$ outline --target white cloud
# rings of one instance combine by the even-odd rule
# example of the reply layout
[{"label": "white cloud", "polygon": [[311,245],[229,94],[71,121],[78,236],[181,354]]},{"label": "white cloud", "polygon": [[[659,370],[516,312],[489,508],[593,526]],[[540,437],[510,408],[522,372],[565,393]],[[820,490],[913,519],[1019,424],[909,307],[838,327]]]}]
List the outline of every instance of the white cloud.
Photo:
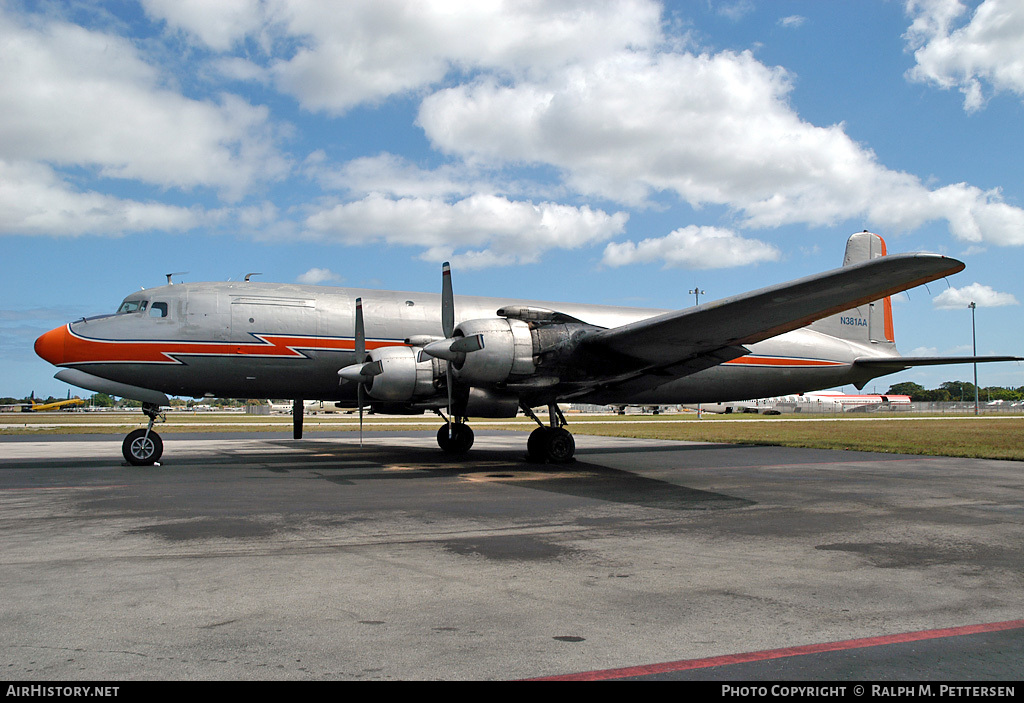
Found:
[{"label": "white cloud", "polygon": [[456,258],[464,268],[534,262],[545,252],[554,249],[572,249],[606,240],[622,233],[628,216],[624,213],[608,214],[600,210],[549,203],[536,204],[510,200],[500,196],[479,194],[450,203],[443,199],[413,197],[393,198],[375,192],[358,201],[337,204],[311,214],[305,221],[306,235],[353,245],[387,244],[424,248],[423,258],[432,262]]},{"label": "white cloud", "polygon": [[[585,0],[455,3],[391,0],[327,3],[280,0],[142,0],[147,16],[166,25],[165,37],[138,40],[0,7],[0,156],[8,173],[25,177],[0,199],[12,219],[1,225],[6,231],[84,233],[110,227],[117,233],[164,226],[181,230],[204,220],[267,239],[301,235],[353,243],[382,243],[421,247],[426,258],[460,257],[479,266],[535,261],[546,251],[606,243],[624,232],[627,214],[554,202],[570,193],[640,208],[676,198],[697,208],[712,204],[730,210],[737,228],[771,228],[789,224],[832,226],[851,220],[894,233],[945,218],[953,235],[976,246],[1024,244],[1024,210],[1005,202],[999,190],[985,191],[965,183],[928,187],[915,175],[889,169],[839,125],[817,126],[802,120],[789,102],[792,77],[784,68],[765,65],[748,52],[693,53],[662,35],[661,5],[647,0]],[[202,99],[187,97],[177,80],[200,92],[225,79],[262,83],[294,97],[302,108],[334,115],[396,95],[423,95],[417,123],[449,163],[427,168],[387,152],[334,164],[324,151],[311,154],[302,171],[334,198],[305,206],[300,194],[275,202],[257,187],[294,173],[276,144],[288,127],[276,121],[271,109],[226,92]],[[717,252],[734,249],[737,262],[770,260],[778,252],[760,240],[684,228],[662,238],[614,243],[604,251],[637,261],[656,253],[667,265],[718,266]],[[228,201],[246,201],[236,209],[204,212],[87,191],[73,182],[100,184],[96,176],[154,189],[212,188]],[[910,1],[915,37],[952,37],[964,9],[954,0]],[[153,56],[177,50],[184,36],[202,77],[177,77]],[[991,28],[1004,3],[986,0],[971,23]],[[680,242],[698,231],[708,258],[683,253]],[[722,12],[748,12],[755,7],[745,0],[721,5]],[[804,19],[793,15],[779,21],[794,27]]]},{"label": "white cloud", "polygon": [[964,309],[973,301],[979,307],[997,307],[1020,304],[1012,294],[998,292],[989,286],[981,284],[975,282],[961,288],[950,288],[945,290],[933,299],[934,306],[943,309]]},{"label": "white cloud", "polygon": [[43,162],[62,168],[88,168],[107,178],[138,181],[163,187],[184,188],[211,187],[232,200],[240,197],[253,183],[276,179],[287,171],[288,163],[274,148],[275,139],[266,107],[253,106],[236,96],[224,94],[215,101],[190,99],[166,87],[166,76],[143,58],[133,43],[121,37],[54,20],[42,25],[16,21],[0,9],[0,67],[0,159]]},{"label": "white cloud", "polygon": [[171,26],[195,35],[203,43],[214,50],[226,51],[249,35],[261,35],[268,18],[266,5],[259,0],[217,0],[213,2],[206,0],[141,0],[144,10],[151,16],[163,19]]},{"label": "white cloud", "polygon": [[716,13],[732,21],[738,21],[756,10],[752,0],[728,0],[730,1],[718,3],[716,7]]},{"label": "white cloud", "polygon": [[588,60],[625,46],[650,46],[660,41],[660,4],[646,0],[569,0],[557,3],[533,1],[508,3],[496,2],[434,3],[417,0],[385,0],[299,3],[288,0],[212,3],[201,0],[146,0],[147,13],[192,36],[211,50],[224,51],[248,37],[254,37],[268,52],[276,42],[289,48],[288,58],[270,58],[266,65],[280,90],[296,97],[306,109],[341,114],[361,103],[379,101],[391,95],[408,93],[443,80],[450,71],[489,70],[523,72]]},{"label": "white cloud", "polygon": [[409,196],[423,198],[461,196],[493,189],[485,183],[473,183],[467,179],[467,168],[456,165],[448,165],[432,170],[423,169],[399,156],[385,153],[376,156],[358,158],[335,167],[325,164],[317,155],[307,161],[307,172],[328,189],[345,191],[358,195],[381,193],[399,197]]},{"label": "white cloud", "polygon": [[1024,97],[1024,5],[1018,0],[984,0],[964,24],[956,26],[968,12],[967,6],[957,0],[907,0],[907,11],[914,19],[905,36],[909,47],[913,50],[916,64],[907,74],[911,80],[935,84],[944,89],[957,88],[964,94],[964,110],[971,112],[984,108],[986,88],[991,92],[1010,92]]},{"label": "white cloud", "polygon": [[806,21],[806,17],[798,15],[792,15],[780,19],[778,23],[780,26],[788,28],[796,28],[802,26]]},{"label": "white cloud", "polygon": [[933,220],[946,219],[953,234],[965,240],[1024,245],[1024,210],[1003,203],[1000,193],[957,184],[930,190],[915,176],[883,167],[873,152],[852,140],[840,125],[818,127],[801,120],[789,103],[790,77],[784,69],[765,66],[748,52],[711,54],[619,52],[591,65],[577,65],[548,74],[545,78],[510,83],[486,77],[439,91],[423,100],[418,121],[435,147],[472,164],[495,168],[520,164],[552,165],[561,171],[567,184],[581,193],[641,207],[658,193],[673,193],[696,208],[709,204],[725,205],[739,214],[742,226],[765,228],[797,223],[830,227],[852,218],[887,231],[911,230]]},{"label": "white cloud", "polygon": [[314,267],[299,275],[296,280],[299,284],[317,285],[329,282],[338,282],[342,280],[340,276],[329,269]]},{"label": "white cloud", "polygon": [[80,192],[63,183],[52,169],[44,165],[21,162],[10,162],[0,159],[0,234],[70,236],[90,234],[94,235],[117,236],[140,231],[186,231],[199,225],[206,216],[199,210],[171,206],[156,202],[139,202],[93,192]]},{"label": "white cloud", "polygon": [[663,262],[665,268],[677,267],[695,269],[724,268],[778,260],[781,254],[776,247],[758,240],[742,238],[730,231],[712,227],[689,226],[674,231],[665,237],[645,239],[636,244],[632,241],[607,244],[602,261],[605,265],[614,267],[640,263]]}]

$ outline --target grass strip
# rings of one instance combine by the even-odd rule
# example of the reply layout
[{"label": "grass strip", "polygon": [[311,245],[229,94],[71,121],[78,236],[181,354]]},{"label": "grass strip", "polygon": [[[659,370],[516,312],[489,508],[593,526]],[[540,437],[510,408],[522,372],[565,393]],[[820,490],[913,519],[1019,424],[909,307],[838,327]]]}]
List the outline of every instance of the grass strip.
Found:
[{"label": "grass strip", "polygon": [[[1024,416],[998,417],[930,417],[912,418],[902,415],[879,419],[849,418],[798,420],[790,417],[751,419],[744,417],[697,420],[694,416],[678,415],[648,416],[569,416],[569,428],[574,434],[755,445],[768,445],[922,455],[1016,460],[1024,462]],[[0,435],[107,434],[122,435],[143,424],[140,414],[81,414],[59,413],[47,415],[12,415],[0,417]],[[233,431],[291,433],[290,417],[236,415],[192,415],[170,414],[166,423],[156,426],[161,435],[179,432],[229,432]],[[363,428],[369,431],[420,429],[430,430],[440,426],[438,417],[387,418],[369,416]],[[307,416],[304,425],[305,432],[358,431],[358,423],[350,416]],[[530,421],[522,418],[512,421],[479,420],[470,423],[479,430],[496,429],[529,432],[536,426]]]}]

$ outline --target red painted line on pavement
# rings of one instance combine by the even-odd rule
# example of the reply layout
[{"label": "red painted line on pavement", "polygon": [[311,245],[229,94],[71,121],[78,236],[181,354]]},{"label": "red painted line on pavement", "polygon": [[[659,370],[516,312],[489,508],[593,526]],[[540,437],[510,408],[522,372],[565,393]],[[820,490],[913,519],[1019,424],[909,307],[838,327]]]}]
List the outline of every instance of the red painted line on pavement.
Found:
[{"label": "red painted line on pavement", "polygon": [[801,646],[663,663],[657,664],[596,671],[531,679],[537,681],[593,681],[642,676],[737,664],[818,653],[870,647],[1024,628],[1024,619],[992,623],[922,631]]}]

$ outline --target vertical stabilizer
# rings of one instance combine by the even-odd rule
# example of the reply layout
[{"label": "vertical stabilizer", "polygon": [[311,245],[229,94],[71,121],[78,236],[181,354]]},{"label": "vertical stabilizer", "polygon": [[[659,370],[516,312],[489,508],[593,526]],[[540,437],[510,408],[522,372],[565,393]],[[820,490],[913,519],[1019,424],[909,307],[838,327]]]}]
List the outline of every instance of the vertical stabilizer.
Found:
[{"label": "vertical stabilizer", "polygon": [[[823,333],[852,341],[891,345],[895,342],[892,314],[891,299],[887,297],[881,300],[849,310],[813,323],[810,328]],[[864,262],[887,254],[884,240],[877,234],[864,231],[853,235],[848,239],[843,265],[847,266]]]}]

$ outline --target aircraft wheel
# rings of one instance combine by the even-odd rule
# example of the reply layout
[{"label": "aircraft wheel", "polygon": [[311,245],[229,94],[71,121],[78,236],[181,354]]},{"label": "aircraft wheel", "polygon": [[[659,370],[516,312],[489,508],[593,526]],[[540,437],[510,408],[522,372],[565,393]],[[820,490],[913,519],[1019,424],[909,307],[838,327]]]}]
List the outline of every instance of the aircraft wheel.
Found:
[{"label": "aircraft wheel", "polygon": [[437,434],[437,441],[442,450],[448,454],[462,454],[468,451],[472,447],[475,438],[472,430],[466,423],[451,423],[451,436],[449,436],[449,429],[447,424],[440,427]]},{"label": "aircraft wheel", "polygon": [[550,429],[547,438],[547,444],[546,449],[547,457],[551,462],[558,463],[565,463],[572,460],[575,450],[575,442],[572,434],[566,429],[560,427]]},{"label": "aircraft wheel", "polygon": [[160,436],[155,432],[149,430],[148,437],[146,429],[137,429],[128,434],[123,442],[122,449],[123,456],[128,463],[135,466],[147,466],[152,465],[162,457],[163,445]]},{"label": "aircraft wheel", "polygon": [[547,460],[547,454],[548,436],[551,430],[547,427],[538,427],[529,435],[527,447],[529,458],[534,461],[542,462]]}]

